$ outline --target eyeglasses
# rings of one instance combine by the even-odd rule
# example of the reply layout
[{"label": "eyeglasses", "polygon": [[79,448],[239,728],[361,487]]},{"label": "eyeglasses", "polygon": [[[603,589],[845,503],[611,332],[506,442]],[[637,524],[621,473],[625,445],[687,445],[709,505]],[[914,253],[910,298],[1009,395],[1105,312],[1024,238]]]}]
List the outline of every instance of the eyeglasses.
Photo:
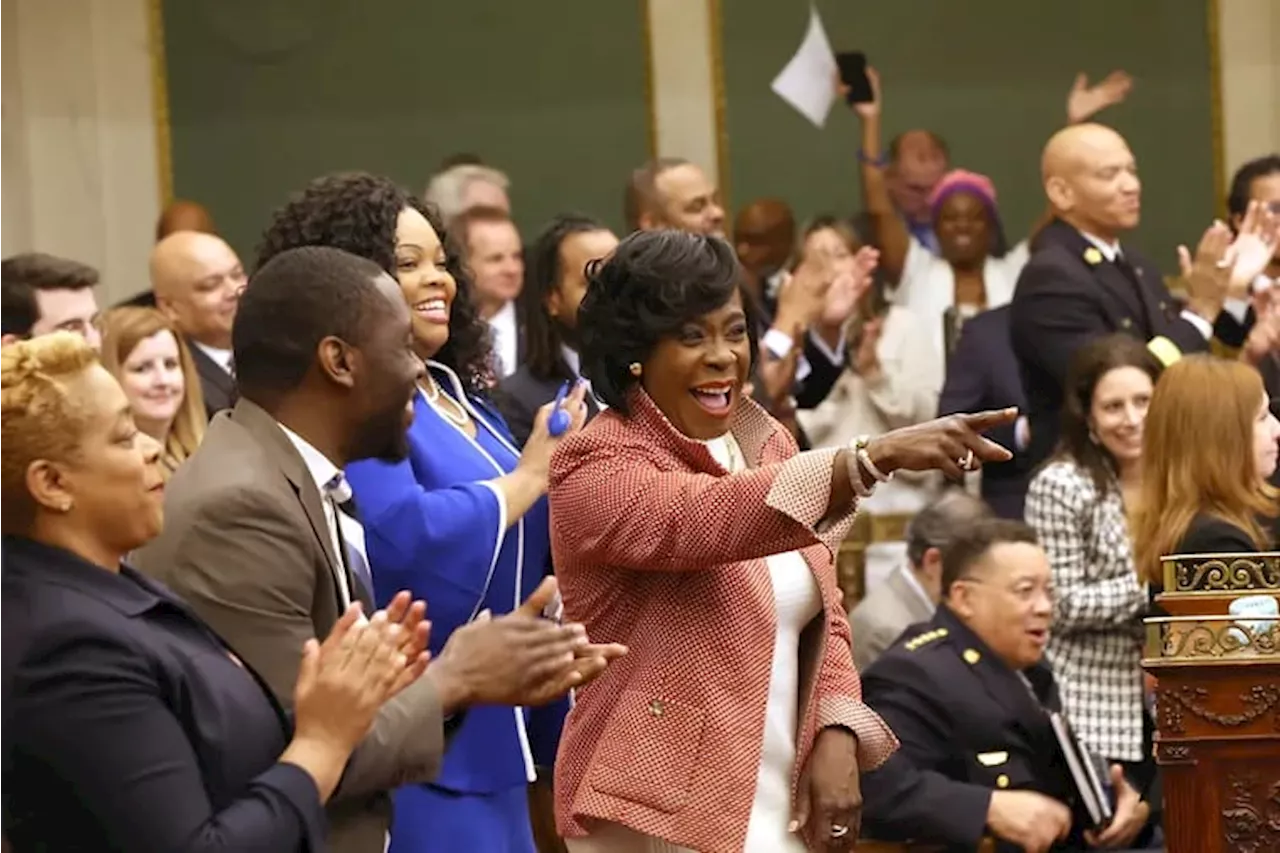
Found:
[{"label": "eyeglasses", "polygon": [[969,576],[957,578],[957,582],[961,582],[993,587],[1013,597],[1023,604],[1030,604],[1036,601],[1042,596],[1050,602],[1054,601],[1056,590],[1052,583],[1019,582],[1011,586],[998,585],[980,578]]}]

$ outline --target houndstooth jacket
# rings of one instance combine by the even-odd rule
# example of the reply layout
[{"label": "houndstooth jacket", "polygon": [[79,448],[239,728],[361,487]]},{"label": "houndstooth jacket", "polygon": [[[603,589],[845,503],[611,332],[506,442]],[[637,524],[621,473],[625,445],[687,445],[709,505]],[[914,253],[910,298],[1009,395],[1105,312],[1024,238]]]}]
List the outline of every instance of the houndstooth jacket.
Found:
[{"label": "houndstooth jacket", "polygon": [[1026,504],[1026,521],[1037,533],[1050,561],[1055,589],[1055,616],[1047,652],[1060,683],[1064,709],[1083,742],[1110,760],[1139,761],[1143,759],[1142,613],[1148,599],[1136,572],[1121,493],[1117,484],[1100,496],[1088,472],[1072,460],[1058,460],[1043,467],[1031,481]]}]

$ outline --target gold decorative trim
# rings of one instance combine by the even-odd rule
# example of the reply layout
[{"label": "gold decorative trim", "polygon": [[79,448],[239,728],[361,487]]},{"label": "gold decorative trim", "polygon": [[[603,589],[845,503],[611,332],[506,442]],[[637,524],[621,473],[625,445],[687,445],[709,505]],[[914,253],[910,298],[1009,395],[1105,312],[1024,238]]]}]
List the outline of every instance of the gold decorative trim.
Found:
[{"label": "gold decorative trim", "polygon": [[146,0],[148,7],[148,44],[150,56],[155,149],[161,211],[173,200],[173,180],[171,135],[162,0]]},{"label": "gold decorative trim", "polygon": [[731,222],[733,218],[731,195],[730,167],[728,150],[729,142],[727,123],[727,101],[725,80],[723,34],[723,11],[722,0],[707,0],[710,60],[712,73],[715,138],[717,162],[717,177],[721,203],[726,213],[726,218]]},{"label": "gold decorative trim", "polygon": [[658,135],[655,72],[653,53],[653,34],[649,0],[640,0],[641,31],[644,54],[644,84],[647,116],[647,143],[649,160],[656,160],[658,156]]},{"label": "gold decorative trim", "polygon": [[1187,662],[1207,663],[1227,660],[1254,659],[1280,660],[1280,621],[1264,616],[1242,616],[1235,617],[1168,617],[1147,619],[1148,635],[1145,654],[1150,663]]},{"label": "gold decorative trim", "polygon": [[1253,553],[1180,555],[1172,555],[1161,558],[1165,594],[1183,594],[1206,593],[1212,594],[1256,592],[1263,593],[1280,593],[1280,554],[1272,552]]},{"label": "gold decorative trim", "polygon": [[1226,219],[1227,169],[1225,158],[1225,139],[1221,48],[1220,41],[1220,0],[1206,0],[1208,51],[1209,65],[1211,121],[1211,142],[1213,161],[1214,205],[1220,216]]}]

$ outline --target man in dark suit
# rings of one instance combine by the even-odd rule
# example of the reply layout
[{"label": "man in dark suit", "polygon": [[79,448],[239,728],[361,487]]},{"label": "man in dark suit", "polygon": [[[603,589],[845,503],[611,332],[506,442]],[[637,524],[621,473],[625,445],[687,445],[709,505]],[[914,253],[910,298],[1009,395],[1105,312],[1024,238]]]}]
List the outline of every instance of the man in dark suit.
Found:
[{"label": "man in dark suit", "polygon": [[863,777],[865,835],[872,837],[946,844],[948,850],[975,850],[984,833],[996,836],[998,851],[1081,849],[1082,843],[1113,848],[1130,846],[1146,829],[1151,810],[1118,764],[1109,768],[1116,793],[1114,819],[1106,829],[1091,833],[1049,718],[1061,709],[1056,681],[1043,656],[1053,614],[1050,565],[1033,532],[1023,524],[1005,519],[977,520],[950,541],[943,553],[943,601],[932,620],[913,627],[862,674],[864,701],[884,719],[901,741],[901,749],[886,764]]},{"label": "man in dark suit", "polygon": [[1089,123],[1070,126],[1055,134],[1045,148],[1042,165],[1045,190],[1055,217],[1034,241],[1032,258],[1021,272],[1011,306],[1012,339],[1027,397],[1031,436],[1028,460],[1033,466],[1049,456],[1057,442],[1065,379],[1073,353],[1090,340],[1116,332],[1127,332],[1147,342],[1152,352],[1167,365],[1184,353],[1206,351],[1226,295],[1222,282],[1214,275],[1193,275],[1188,281],[1188,300],[1185,307],[1176,302],[1164,284],[1158,266],[1129,246],[1121,246],[1120,236],[1138,226],[1141,188],[1134,158],[1123,138],[1110,128]]},{"label": "man in dark suit", "polygon": [[[527,254],[527,277],[518,302],[518,317],[525,344],[523,361],[515,373],[503,380],[494,396],[495,402],[517,442],[522,446],[529,438],[539,409],[554,399],[561,385],[580,379],[577,346],[577,312],[587,287],[585,268],[590,261],[608,256],[618,244],[617,237],[604,225],[590,218],[573,214],[561,214],[554,218],[533,243]],[[590,393],[587,397],[588,420],[600,411],[598,403]]]},{"label": "man in dark suit", "polygon": [[[939,417],[959,413],[1015,407],[1024,412],[1026,403],[1017,361],[1012,345],[1009,306],[1002,306],[977,315],[965,322],[955,348],[947,362],[946,377],[939,399]],[[1010,461],[984,464],[981,473],[981,495],[999,517],[1021,520],[1029,481],[1029,467],[1025,452],[1030,437],[1027,417],[1023,414],[1016,423],[998,428],[987,436],[1015,454]]]},{"label": "man in dark suit", "polygon": [[[310,638],[325,636],[350,601],[373,611],[358,521],[344,516],[342,466],[358,458],[403,455],[416,384],[424,368],[407,347],[411,319],[396,282],[372,263],[332,248],[308,247],[284,252],[261,267],[241,302],[233,339],[243,395],[233,410],[215,416],[201,446],[167,484],[165,533],[134,556],[137,567],[168,584],[262,676],[283,705],[290,707],[302,645]],[[471,704],[542,704],[604,669],[577,626],[562,626],[538,616],[553,601],[554,583],[548,579],[537,595],[511,615],[476,622],[455,632],[422,679],[386,706],[348,765],[338,792],[329,804],[330,848],[345,853],[381,853],[390,818],[390,788],[431,779],[439,762],[445,721]]]},{"label": "man in dark suit", "polygon": [[160,240],[151,251],[150,276],[157,306],[181,331],[196,366],[208,416],[230,407],[234,401],[235,383],[232,370],[231,337],[238,299],[246,280],[244,268],[234,250],[217,235],[193,231],[178,231]]}]

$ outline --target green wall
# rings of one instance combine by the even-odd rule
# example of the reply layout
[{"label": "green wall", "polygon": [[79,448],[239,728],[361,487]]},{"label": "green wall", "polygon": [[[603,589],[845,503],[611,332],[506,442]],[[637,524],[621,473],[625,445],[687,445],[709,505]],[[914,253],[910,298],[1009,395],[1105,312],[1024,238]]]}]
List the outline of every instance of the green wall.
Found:
[{"label": "green wall", "polygon": [[493,0],[163,0],[175,194],[207,204],[222,231],[248,264],[270,212],[311,178],[333,170],[360,169],[387,174],[418,193],[443,157],[458,151],[473,151],[510,174],[516,219],[527,235],[565,206],[621,224],[622,188],[627,173],[649,155],[641,5],[633,0],[555,0],[554,4]]},{"label": "green wall", "polygon": [[[989,174],[996,183],[1004,224],[1011,239],[1021,239],[1044,205],[1038,177],[1039,153],[1048,136],[1063,122],[1066,95],[1077,70],[1095,79],[1120,66],[1134,75],[1137,84],[1126,103],[1100,115],[1128,138],[1144,181],[1144,216],[1134,240],[1168,271],[1176,269],[1175,245],[1194,244],[1219,207],[1214,192],[1207,0],[1080,0],[1061,4],[1030,0],[893,0],[881,3],[819,0],[818,5],[834,50],[864,50],[885,81],[885,139],[907,128],[924,126],[939,132],[949,141],[955,165]],[[809,3],[802,0],[723,0],[723,26],[731,191],[735,208],[759,196],[788,198],[801,220],[820,212],[851,213],[861,207],[855,155],[860,139],[857,119],[839,102],[823,130],[816,129],[770,91],[770,82],[799,44],[807,25]]]}]

